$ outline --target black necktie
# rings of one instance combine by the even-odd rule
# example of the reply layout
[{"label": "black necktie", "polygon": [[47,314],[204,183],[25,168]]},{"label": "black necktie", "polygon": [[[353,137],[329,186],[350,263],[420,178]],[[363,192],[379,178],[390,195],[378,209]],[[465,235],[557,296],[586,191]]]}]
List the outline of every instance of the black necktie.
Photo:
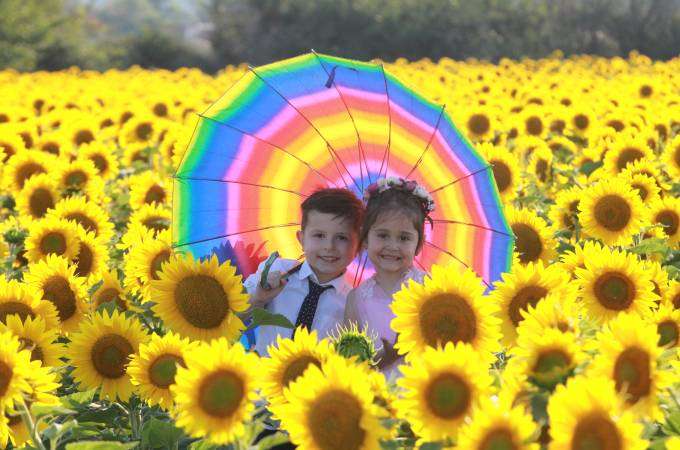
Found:
[{"label": "black necktie", "polygon": [[[324,291],[333,287],[332,285],[323,286],[316,283],[310,278],[308,278],[309,286],[309,291],[300,308],[295,325],[295,329],[301,326],[305,327],[309,330],[311,330],[314,317],[318,304],[320,296]],[[295,333],[294,329],[293,333],[293,337]]]}]

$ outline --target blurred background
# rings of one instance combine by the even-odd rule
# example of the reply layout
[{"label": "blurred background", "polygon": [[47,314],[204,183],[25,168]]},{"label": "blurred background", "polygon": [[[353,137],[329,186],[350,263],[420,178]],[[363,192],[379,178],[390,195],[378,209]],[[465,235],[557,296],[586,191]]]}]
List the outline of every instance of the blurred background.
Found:
[{"label": "blurred background", "polygon": [[680,49],[680,0],[196,0],[0,0],[0,68],[13,68],[21,71],[56,70],[75,65],[85,69],[125,68],[134,65],[151,68],[197,67],[212,73],[229,64],[248,63],[257,65],[305,52],[312,48],[317,51],[366,60],[376,58],[391,61],[401,56],[408,59],[451,57],[455,59],[478,58],[496,61],[500,58],[543,57],[558,49],[565,55],[589,53],[605,56],[626,56],[632,49],[655,59],[667,59],[677,55]]}]

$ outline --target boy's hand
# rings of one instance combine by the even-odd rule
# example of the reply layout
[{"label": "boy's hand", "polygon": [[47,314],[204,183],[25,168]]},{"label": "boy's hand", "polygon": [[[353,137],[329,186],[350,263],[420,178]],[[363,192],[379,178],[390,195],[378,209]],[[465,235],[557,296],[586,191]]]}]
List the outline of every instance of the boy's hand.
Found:
[{"label": "boy's hand", "polygon": [[285,273],[278,271],[267,273],[267,284],[271,289],[265,289],[259,282],[256,290],[250,297],[250,302],[253,307],[264,307],[277,295],[278,295],[285,286],[287,280],[284,277]]}]

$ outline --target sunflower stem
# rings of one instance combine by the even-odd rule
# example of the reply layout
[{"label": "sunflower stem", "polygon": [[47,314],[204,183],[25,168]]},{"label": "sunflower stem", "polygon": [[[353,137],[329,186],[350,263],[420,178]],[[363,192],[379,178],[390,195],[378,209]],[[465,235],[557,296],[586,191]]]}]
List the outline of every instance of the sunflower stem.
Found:
[{"label": "sunflower stem", "polygon": [[34,444],[38,449],[43,450],[47,450],[42,441],[35,422],[24,400],[22,399],[19,404],[20,408],[20,414],[24,423],[28,429],[32,440]]}]

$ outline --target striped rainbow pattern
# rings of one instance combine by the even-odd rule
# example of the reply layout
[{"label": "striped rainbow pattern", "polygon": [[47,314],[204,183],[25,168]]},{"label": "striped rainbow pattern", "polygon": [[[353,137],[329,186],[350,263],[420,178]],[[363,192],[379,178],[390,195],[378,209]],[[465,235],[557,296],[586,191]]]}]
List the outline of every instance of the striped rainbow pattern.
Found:
[{"label": "striped rainbow pattern", "polygon": [[[433,228],[426,225],[426,243],[416,262],[425,271],[433,264],[455,263],[461,267],[470,267],[490,285],[509,269],[513,244],[512,234],[502,212],[502,206],[490,167],[457,129],[442,107],[430,102],[408,88],[381,66],[314,53],[310,53],[250,70],[201,115],[188,148],[175,175],[173,203],[173,243],[177,250],[188,250],[198,257],[208,254],[224,240],[258,245],[264,242],[267,253],[277,249],[283,257],[300,258],[302,250],[294,235],[300,221],[300,202],[318,187],[348,187],[361,198],[363,189],[379,177],[392,176],[414,179],[430,191],[436,203]],[[363,262],[358,258],[347,273],[356,274]]]}]

